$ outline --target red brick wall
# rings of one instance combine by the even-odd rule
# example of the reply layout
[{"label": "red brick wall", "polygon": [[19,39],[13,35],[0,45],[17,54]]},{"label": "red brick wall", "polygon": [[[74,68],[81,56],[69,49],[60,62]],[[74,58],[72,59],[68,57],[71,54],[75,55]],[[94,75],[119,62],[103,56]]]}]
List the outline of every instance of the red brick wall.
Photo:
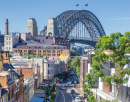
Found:
[{"label": "red brick wall", "polygon": [[32,69],[33,68],[22,68],[22,73],[24,76],[24,78],[28,79],[31,75],[32,77],[32,72],[33,74]]},{"label": "red brick wall", "polygon": [[[32,76],[33,73],[32,68],[22,68],[22,74],[23,74],[25,79],[27,79],[31,76]],[[20,68],[16,68],[14,69],[18,69]]]},{"label": "red brick wall", "polygon": [[111,92],[112,88],[112,86],[110,85],[106,86],[108,85],[104,82],[103,83],[103,91],[109,94]]}]

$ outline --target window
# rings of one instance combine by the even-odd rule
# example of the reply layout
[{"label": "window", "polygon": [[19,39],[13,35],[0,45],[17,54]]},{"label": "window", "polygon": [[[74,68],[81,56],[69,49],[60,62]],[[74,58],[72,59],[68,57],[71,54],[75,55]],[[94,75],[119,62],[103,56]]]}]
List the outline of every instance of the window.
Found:
[{"label": "window", "polygon": [[6,42],[6,45],[8,45],[8,42]]},{"label": "window", "polygon": [[36,50],[33,50],[33,52],[36,52]]},{"label": "window", "polygon": [[47,48],[50,49],[50,47]]},{"label": "window", "polygon": [[55,51],[54,49],[52,53],[55,53]]},{"label": "window", "polygon": [[42,47],[37,47],[40,49]]},{"label": "window", "polygon": [[46,50],[43,50],[43,53],[46,53]]},{"label": "window", "polygon": [[36,46],[35,48],[37,48]]},{"label": "window", "polygon": [[29,48],[31,48],[30,46]]},{"label": "window", "polygon": [[53,72],[53,70],[48,70],[48,74],[52,74]]},{"label": "window", "polygon": [[50,64],[48,64],[48,67],[50,67]]},{"label": "window", "polygon": [[56,49],[56,47],[53,48]]},{"label": "window", "polygon": [[60,53],[60,51],[57,51],[57,53]]},{"label": "window", "polygon": [[65,49],[65,47],[62,48]]},{"label": "window", "polygon": [[45,49],[48,47],[44,46]]},{"label": "window", "polygon": [[47,50],[48,53],[51,53],[51,50]]},{"label": "window", "polygon": [[60,47],[56,48],[59,49],[59,48]]},{"label": "window", "polygon": [[25,48],[27,48],[26,46]]},{"label": "window", "polygon": [[10,46],[10,41],[9,44]]},{"label": "window", "polygon": [[51,54],[48,54],[48,56],[51,56]]},{"label": "window", "polygon": [[39,53],[41,53],[41,50],[38,50]]},{"label": "window", "polygon": [[5,39],[8,40],[8,37]]},{"label": "window", "polygon": [[18,47],[21,48],[21,46]]},{"label": "window", "polygon": [[52,54],[52,56],[55,56],[55,54]]}]

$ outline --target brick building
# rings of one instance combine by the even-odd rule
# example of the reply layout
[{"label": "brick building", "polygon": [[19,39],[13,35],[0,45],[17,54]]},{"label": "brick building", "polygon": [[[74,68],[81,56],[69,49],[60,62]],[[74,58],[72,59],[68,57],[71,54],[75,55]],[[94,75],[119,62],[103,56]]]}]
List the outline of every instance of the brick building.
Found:
[{"label": "brick building", "polygon": [[1,83],[0,86],[0,102],[8,102],[8,91],[6,89],[1,86]]},{"label": "brick building", "polygon": [[80,86],[82,86],[84,84],[86,83],[84,82],[86,73],[88,73],[88,57],[87,56],[83,56],[81,57],[80,66]]},{"label": "brick building", "polygon": [[10,64],[9,52],[7,51],[6,51],[4,53],[4,61],[2,58],[2,52],[0,52],[0,82],[4,89],[5,88],[7,91],[8,89],[8,101],[10,102],[14,102],[12,101],[19,102],[17,101],[23,102],[23,85],[24,85],[23,83],[24,77],[22,73],[22,71],[20,71],[20,74],[19,74],[14,71],[14,67]]},{"label": "brick building", "polygon": [[24,55],[29,54],[38,55],[53,56],[61,56],[59,55],[64,54],[66,56],[70,55],[69,54],[69,48],[68,50],[66,46],[56,45],[45,45],[44,43],[44,45],[40,43],[27,43],[29,44],[25,44],[21,45],[21,44],[17,46],[14,48],[13,49],[14,54],[17,55],[17,54],[20,55]]}]

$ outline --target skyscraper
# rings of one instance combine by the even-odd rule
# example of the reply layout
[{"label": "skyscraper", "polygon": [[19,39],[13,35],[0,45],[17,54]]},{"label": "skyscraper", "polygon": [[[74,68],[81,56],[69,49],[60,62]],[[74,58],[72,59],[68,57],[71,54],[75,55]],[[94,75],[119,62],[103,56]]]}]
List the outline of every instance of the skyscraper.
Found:
[{"label": "skyscraper", "polygon": [[31,33],[32,36],[37,36],[38,34],[37,22],[36,21],[34,18],[29,18],[28,23],[27,21],[27,26],[26,31],[27,33]]}]

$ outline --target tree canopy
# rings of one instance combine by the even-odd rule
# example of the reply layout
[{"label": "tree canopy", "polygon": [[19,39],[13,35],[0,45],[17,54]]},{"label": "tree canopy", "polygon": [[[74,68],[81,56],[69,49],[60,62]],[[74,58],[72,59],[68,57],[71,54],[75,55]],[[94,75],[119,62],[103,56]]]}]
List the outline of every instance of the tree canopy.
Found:
[{"label": "tree canopy", "polygon": [[77,72],[77,76],[80,76],[80,58],[79,57],[75,57],[75,59],[74,57],[70,64],[71,69],[72,68]]},{"label": "tree canopy", "polygon": [[[114,85],[115,83],[116,89],[116,97],[117,99],[119,89],[122,84],[126,83],[127,79],[125,76],[126,74],[129,75],[130,75],[130,69],[128,68],[124,68],[125,65],[129,63],[130,63],[130,59],[126,58],[125,55],[126,53],[130,53],[130,32],[126,32],[125,35],[120,34],[122,33],[116,32],[118,33],[113,33],[109,36],[104,36],[101,38],[99,40],[96,45],[96,48],[98,48],[98,50],[95,50],[95,55],[92,59],[92,69],[91,69],[89,74],[86,75],[86,77],[85,81],[88,82],[88,87],[93,87],[95,82],[97,82],[97,78],[99,78],[100,77],[102,82],[106,82],[107,85],[111,85],[113,81]],[[103,64],[105,64],[107,60],[115,64],[115,72],[114,74],[109,76],[105,75],[102,69],[103,69]]]},{"label": "tree canopy", "polygon": [[71,50],[70,52],[70,56],[79,56],[78,52]]}]

